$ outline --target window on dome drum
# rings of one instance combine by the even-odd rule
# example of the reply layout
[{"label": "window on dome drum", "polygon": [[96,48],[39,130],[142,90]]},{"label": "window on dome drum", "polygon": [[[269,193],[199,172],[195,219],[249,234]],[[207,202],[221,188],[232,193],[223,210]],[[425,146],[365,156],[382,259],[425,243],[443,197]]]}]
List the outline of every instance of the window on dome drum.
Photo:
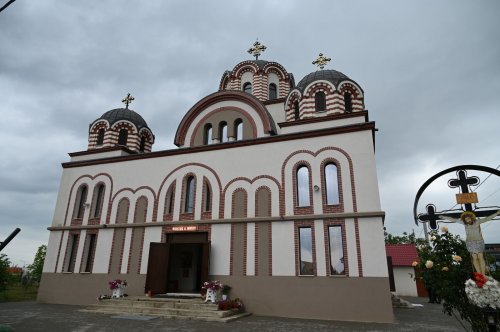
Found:
[{"label": "window on dome drum", "polygon": [[347,91],[344,95],[345,113],[352,113],[352,98],[350,93],[348,92]]},{"label": "window on dome drum", "polygon": [[105,185],[101,183],[94,189],[94,193],[95,197],[94,204],[92,211],[92,218],[96,218],[100,217],[104,197]]},{"label": "window on dome drum", "polygon": [[146,137],[144,136],[142,136],[141,138],[140,145],[140,149],[139,147],[140,152],[144,152],[145,150]]},{"label": "window on dome drum", "polygon": [[236,140],[242,140],[243,138],[243,122],[241,119],[237,119],[236,121],[235,119],[234,126],[235,133],[234,135]]},{"label": "window on dome drum", "polygon": [[99,129],[97,137],[96,145],[99,146],[103,145],[104,140],[105,130],[101,128],[102,129]]},{"label": "window on dome drum", "polygon": [[194,209],[194,203],[195,185],[194,178],[193,176],[189,176],[186,181],[185,205],[184,213],[192,213]]},{"label": "window on dome drum", "polygon": [[309,179],[309,170],[307,166],[302,166],[297,169],[296,176],[296,181],[297,203],[298,206],[310,206],[310,193],[309,186],[310,188]]},{"label": "window on dome drum", "polygon": [[118,145],[122,145],[126,146],[127,144],[128,134],[128,130],[126,129],[122,129],[119,131],[118,144]]},{"label": "window on dome drum", "polygon": [[251,94],[252,92],[252,84],[249,82],[245,82],[243,86],[243,90],[246,94],[247,93]]},{"label": "window on dome drum", "polygon": [[315,108],[316,112],[322,112],[326,111],[326,100],[325,93],[321,91],[315,94]]},{"label": "window on dome drum", "polygon": [[211,201],[212,201],[210,185],[207,183],[205,183],[205,187],[204,206],[204,212],[211,211]]},{"label": "window on dome drum", "polygon": [[86,185],[82,185],[78,190],[75,202],[75,209],[74,218],[78,219],[82,219],[84,214],[85,207],[87,196],[87,187]]},{"label": "window on dome drum", "polygon": [[221,122],[219,125],[219,139],[221,143],[226,142],[228,142],[227,129],[227,123],[225,122]]},{"label": "window on dome drum", "polygon": [[203,139],[203,143],[204,145],[208,145],[213,143],[212,138],[212,125],[210,124],[206,124],[204,127]]},{"label": "window on dome drum", "polygon": [[328,229],[329,244],[330,262],[330,275],[344,275],[345,273],[344,259],[343,250],[342,226],[329,226]]},{"label": "window on dome drum", "polygon": [[334,205],[339,204],[339,195],[338,172],[337,167],[334,163],[330,163],[324,166],[324,170],[326,198],[327,205]]},{"label": "window on dome drum", "polygon": [[299,254],[300,260],[300,270],[299,275],[314,275],[314,266],[312,250],[312,231],[311,227],[301,227],[298,229],[299,237],[299,246],[300,250]]},{"label": "window on dome drum", "polygon": [[276,84],[272,83],[270,84],[269,85],[269,100],[277,99],[277,88]]},{"label": "window on dome drum", "polygon": [[299,120],[300,118],[300,114],[299,103],[300,102],[296,101],[294,103],[294,118],[295,120]]}]

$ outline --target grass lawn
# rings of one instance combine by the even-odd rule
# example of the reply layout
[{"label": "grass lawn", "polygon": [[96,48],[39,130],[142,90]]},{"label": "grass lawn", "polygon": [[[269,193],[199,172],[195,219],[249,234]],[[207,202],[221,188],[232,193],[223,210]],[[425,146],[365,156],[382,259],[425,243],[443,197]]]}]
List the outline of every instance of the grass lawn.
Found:
[{"label": "grass lawn", "polygon": [[35,301],[36,299],[38,288],[37,286],[24,286],[19,282],[12,282],[7,285],[7,289],[3,291],[0,291],[0,302],[24,301]]}]

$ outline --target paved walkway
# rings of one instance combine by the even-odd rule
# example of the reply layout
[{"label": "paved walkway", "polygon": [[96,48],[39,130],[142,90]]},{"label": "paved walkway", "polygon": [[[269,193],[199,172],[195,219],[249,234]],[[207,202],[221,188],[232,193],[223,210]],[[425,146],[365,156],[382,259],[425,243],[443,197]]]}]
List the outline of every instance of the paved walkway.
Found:
[{"label": "paved walkway", "polygon": [[257,332],[271,331],[276,332],[300,332],[305,331],[324,332],[328,331],[345,332],[411,331],[428,332],[426,331],[455,332],[465,331],[456,319],[442,313],[442,306],[438,304],[428,304],[425,298],[405,298],[412,303],[424,305],[413,309],[394,309],[396,322],[392,324],[365,323],[292,319],[256,316],[252,316],[229,323],[217,323],[196,321],[160,319],[144,320],[113,318],[113,316],[78,312],[79,306],[44,304],[39,304],[35,302],[20,302],[0,303],[0,331],[70,331],[74,332],[141,331],[167,331],[172,332],[183,331],[211,331],[224,332],[228,331]]}]

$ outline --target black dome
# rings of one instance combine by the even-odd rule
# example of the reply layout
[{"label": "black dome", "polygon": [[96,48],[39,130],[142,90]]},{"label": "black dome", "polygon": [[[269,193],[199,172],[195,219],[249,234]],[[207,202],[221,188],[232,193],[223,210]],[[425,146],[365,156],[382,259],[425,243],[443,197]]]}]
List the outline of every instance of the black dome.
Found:
[{"label": "black dome", "polygon": [[109,111],[105,113],[98,119],[96,121],[103,119],[108,121],[111,126],[118,121],[125,120],[129,121],[134,124],[137,128],[139,130],[145,127],[149,129],[145,120],[139,114],[132,110],[123,108],[114,109]]},{"label": "black dome", "polygon": [[357,83],[348,77],[344,74],[338,71],[330,69],[328,70],[319,70],[311,73],[307,75],[297,84],[296,88],[303,92],[306,87],[310,84],[315,81],[321,80],[325,80],[331,82],[336,88],[340,82],[346,80],[350,81],[354,83],[359,87]]}]

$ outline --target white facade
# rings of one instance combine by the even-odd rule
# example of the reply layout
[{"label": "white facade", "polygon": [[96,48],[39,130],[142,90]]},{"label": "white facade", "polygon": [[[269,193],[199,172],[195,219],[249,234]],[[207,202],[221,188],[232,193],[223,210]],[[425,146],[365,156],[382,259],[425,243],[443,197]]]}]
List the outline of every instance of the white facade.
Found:
[{"label": "white facade", "polygon": [[[329,312],[316,311],[305,305],[298,314],[274,301],[270,293],[268,314],[316,318],[379,321],[392,321],[383,233],[383,212],[380,205],[374,151],[375,124],[367,120],[362,89],[345,75],[335,71],[318,71],[307,76],[296,85],[292,76],[278,63],[259,60],[242,62],[222,77],[219,91],[200,100],[185,115],[176,133],[175,143],[182,149],[150,152],[154,137],[141,117],[127,108],[109,111],[94,122],[89,130],[89,150],[71,154],[71,161],[65,164],[54,215],[39,300],[50,302],[68,302],[50,290],[57,284],[80,282],[88,287],[85,293],[106,279],[120,277],[129,280],[131,295],[140,295],[159,286],[152,262],[161,265],[164,252],[168,271],[159,289],[174,292],[201,278],[218,278],[232,285],[234,293],[242,297],[250,310],[259,314],[259,299],[249,290],[255,286],[281,292],[278,287],[304,287],[312,298],[326,295],[352,285],[364,298],[373,296],[364,307],[351,298],[352,316],[344,310]],[[268,100],[270,83],[277,87],[276,99]],[[240,91],[247,83],[252,85],[252,95]],[[307,169],[308,177],[303,179],[298,174],[301,168]],[[335,169],[335,176],[327,175],[327,165]],[[329,290],[318,293],[319,284],[325,284]],[[373,286],[378,290],[368,294],[362,290]],[[84,294],[82,302],[90,302],[91,295]],[[307,204],[300,203],[299,197],[308,196]],[[322,97],[326,108],[318,111]],[[121,136],[125,146],[116,145]],[[192,292],[199,290],[199,285],[193,284]],[[99,136],[106,137],[102,146]]]}]

